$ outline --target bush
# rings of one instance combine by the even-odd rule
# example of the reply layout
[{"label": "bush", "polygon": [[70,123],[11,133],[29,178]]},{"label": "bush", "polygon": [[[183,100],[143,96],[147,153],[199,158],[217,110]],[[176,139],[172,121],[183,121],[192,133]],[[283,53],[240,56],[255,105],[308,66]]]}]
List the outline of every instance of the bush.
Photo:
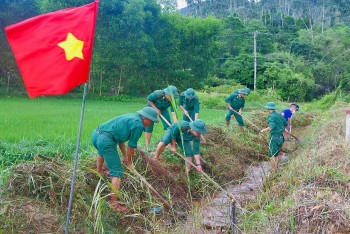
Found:
[{"label": "bush", "polygon": [[205,86],[203,91],[205,92],[209,92],[209,93],[213,92],[223,94],[228,95],[234,91],[241,88],[247,88],[244,86],[239,84],[237,85],[223,84],[225,85],[221,85],[214,87]]},{"label": "bush", "polygon": [[137,97],[132,97],[128,95],[120,94],[122,95],[114,96],[94,96],[94,99],[98,100],[107,101],[124,102],[133,102],[137,101],[146,103],[146,98],[141,97],[135,98]]},{"label": "bush", "polygon": [[336,99],[334,93],[330,93],[330,94],[325,95],[320,99],[322,100],[319,100],[317,104],[318,104],[319,108],[323,110],[329,109],[335,102]]},{"label": "bush", "polygon": [[215,109],[225,109],[226,106],[225,101],[224,101],[227,95],[220,94],[216,93],[210,93],[196,92],[196,93],[199,98],[201,105],[202,108]]}]

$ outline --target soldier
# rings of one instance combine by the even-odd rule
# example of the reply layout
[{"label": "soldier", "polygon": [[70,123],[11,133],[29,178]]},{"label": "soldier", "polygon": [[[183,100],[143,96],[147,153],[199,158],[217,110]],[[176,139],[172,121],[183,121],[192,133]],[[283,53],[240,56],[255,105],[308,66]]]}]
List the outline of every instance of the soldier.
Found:
[{"label": "soldier", "polygon": [[[97,160],[97,171],[103,175],[102,168],[105,160],[111,177],[111,183],[114,188],[119,191],[120,188],[121,178],[123,174],[123,170],[116,145],[118,144],[121,151],[124,157],[124,163],[131,168],[133,167],[132,159],[134,155],[134,150],[137,146],[137,143],[143,132],[145,127],[149,126],[152,122],[158,122],[157,117],[157,113],[152,107],[145,107],[136,114],[126,114],[112,119],[102,124],[92,132],[92,143],[98,151]],[[117,195],[113,193],[110,199],[110,207],[124,214],[128,209],[123,205],[117,201]],[[128,149],[126,151],[124,142],[128,141]]]},{"label": "soldier", "polygon": [[195,120],[199,118],[200,103],[198,98],[195,92],[192,88],[188,88],[188,89],[180,94],[179,102],[179,106],[182,111],[184,112],[183,119],[184,120],[189,122]]},{"label": "soldier", "polygon": [[244,89],[240,89],[236,91],[238,94],[231,93],[225,100],[225,101],[227,105],[227,110],[226,119],[225,117],[227,127],[231,126],[230,125],[230,119],[233,114],[235,118],[240,127],[241,132],[244,133],[244,124],[242,116],[242,111],[244,107],[245,103],[245,99],[244,98],[247,93]]},{"label": "soldier", "polygon": [[[170,144],[170,148],[173,153],[176,153],[176,142],[179,147],[183,150],[188,161],[192,162],[192,158],[194,157],[197,171],[202,171],[201,163],[200,148],[200,135],[208,132],[205,125],[204,121],[198,119],[191,122],[187,122],[189,121],[182,120],[178,123],[173,124],[170,129],[169,127],[165,134],[159,143],[156,150],[153,160],[161,160],[160,156],[163,151],[168,144]],[[191,165],[190,164],[186,162],[186,172],[188,175],[189,169],[190,171]],[[182,133],[182,139],[180,138]]]},{"label": "soldier", "polygon": [[[173,108],[173,107],[171,103],[171,96],[172,94],[174,98],[178,98],[178,91],[176,87],[171,85],[170,86],[163,90],[157,90],[150,94],[147,98],[148,103],[147,105],[155,109],[158,114],[158,115],[162,115],[166,120],[166,121],[161,118],[163,125],[165,131],[169,126],[168,123],[171,123],[170,116],[168,110],[169,106],[170,107],[172,114],[174,122],[175,124],[177,121],[176,115]],[[146,127],[145,131],[146,145],[147,150],[149,150],[149,147],[153,130],[153,124],[152,122],[150,126]]]},{"label": "soldier", "polygon": [[275,111],[277,107],[274,102],[268,102],[266,106],[264,107],[268,109],[269,115],[267,120],[268,124],[268,127],[264,129],[261,130],[259,134],[262,135],[265,131],[270,131],[269,147],[268,152],[268,156],[270,159],[271,165],[274,170],[278,169],[279,156],[281,148],[283,144],[284,140],[283,134],[284,130],[288,123],[287,122],[280,114]]}]

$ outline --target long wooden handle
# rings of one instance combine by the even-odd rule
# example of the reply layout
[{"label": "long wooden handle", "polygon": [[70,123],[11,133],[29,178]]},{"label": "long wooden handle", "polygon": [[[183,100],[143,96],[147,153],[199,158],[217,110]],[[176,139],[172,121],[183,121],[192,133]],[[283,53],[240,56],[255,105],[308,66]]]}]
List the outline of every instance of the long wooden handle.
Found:
[{"label": "long wooden handle", "polygon": [[160,117],[164,120],[163,121],[167,123],[170,128],[171,125],[165,117],[161,114],[160,113]]},{"label": "long wooden handle", "polygon": [[234,110],[233,109],[234,112],[241,116],[243,117],[241,118],[244,118],[246,120],[255,127],[257,128],[257,130],[261,131],[261,129],[251,121],[244,116],[238,112]]},{"label": "long wooden handle", "polygon": [[172,207],[168,201],[151,185],[141,174],[134,169],[131,170],[131,171],[138,176],[141,180],[154,194],[157,198],[159,198],[165,206],[166,208],[171,209],[172,209]]},{"label": "long wooden handle", "polygon": [[127,167],[128,169],[140,178],[142,182],[146,185],[157,198],[163,203],[165,207],[172,210],[177,216],[182,217],[183,217],[183,213],[182,215],[179,211],[176,211],[168,201],[152,186],[144,177],[133,168],[134,169],[131,169]]}]

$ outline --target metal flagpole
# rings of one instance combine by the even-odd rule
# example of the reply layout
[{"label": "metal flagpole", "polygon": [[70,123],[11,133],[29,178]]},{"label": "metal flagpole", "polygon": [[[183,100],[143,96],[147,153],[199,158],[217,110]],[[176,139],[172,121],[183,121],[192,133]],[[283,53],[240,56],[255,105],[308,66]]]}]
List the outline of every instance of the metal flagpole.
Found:
[{"label": "metal flagpole", "polygon": [[78,135],[78,139],[77,141],[75,154],[74,167],[71,183],[70,194],[68,208],[66,220],[65,233],[66,234],[68,233],[69,223],[71,211],[72,202],[73,198],[74,185],[75,181],[78,159],[80,144],[82,128],[84,114],[85,102],[88,84],[86,82],[84,85],[84,90],[82,103],[82,107],[81,111],[79,128]]}]

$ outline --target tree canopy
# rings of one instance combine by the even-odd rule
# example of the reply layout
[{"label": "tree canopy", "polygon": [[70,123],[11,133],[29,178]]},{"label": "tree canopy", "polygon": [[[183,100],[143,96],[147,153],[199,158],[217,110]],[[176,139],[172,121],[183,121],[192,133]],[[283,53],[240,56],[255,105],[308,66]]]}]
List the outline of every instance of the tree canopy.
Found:
[{"label": "tree canopy", "polygon": [[[349,20],[346,1],[323,0],[301,1],[297,0],[241,1],[234,0],[206,1],[188,1],[186,16],[174,11],[177,3],[173,1],[137,0],[112,0],[100,2],[95,38],[94,51],[91,69],[89,92],[101,95],[117,95],[121,94],[144,95],[173,83],[182,91],[189,87],[200,89],[216,80],[215,85],[231,82],[253,87],[254,71],[254,34],[256,39],[257,89],[275,89],[282,99],[293,100],[312,100],[337,89],[350,90],[350,66],[347,61],[350,55]],[[45,0],[5,0],[0,3],[0,20],[2,28],[9,25],[37,15],[64,8],[82,5],[92,1],[82,0],[61,0],[53,2]],[[24,86],[3,29],[0,33],[0,48],[2,56],[0,62],[0,93],[24,93]]]}]

